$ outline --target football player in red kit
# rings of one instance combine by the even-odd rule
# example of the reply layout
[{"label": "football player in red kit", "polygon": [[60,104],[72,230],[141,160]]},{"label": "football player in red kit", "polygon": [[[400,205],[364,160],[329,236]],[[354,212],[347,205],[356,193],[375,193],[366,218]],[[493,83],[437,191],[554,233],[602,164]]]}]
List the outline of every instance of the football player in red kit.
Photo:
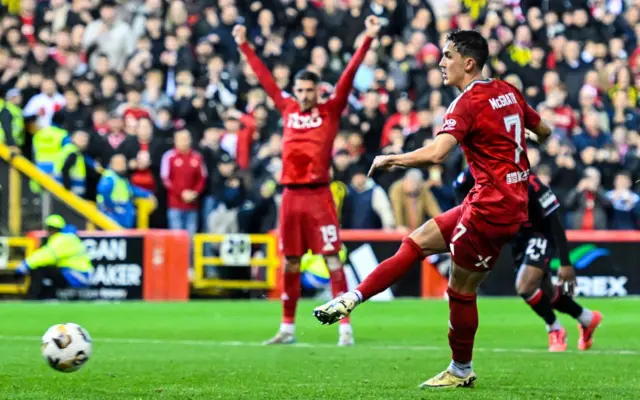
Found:
[{"label": "football player in red kit", "polygon": [[[567,348],[567,333],[556,317],[554,310],[570,315],[577,320],[580,333],[578,344],[578,350],[587,350],[591,348],[595,331],[602,322],[603,316],[601,312],[582,307],[573,297],[575,282],[575,271],[569,259],[569,249],[560,211],[560,203],[553,191],[533,173],[529,175],[529,190],[528,221],[523,224],[512,245],[513,256],[518,273],[516,279],[516,291],[536,313],[545,321],[549,337],[549,352],[564,352]],[[462,198],[476,184],[469,170],[459,175],[455,185],[457,197]],[[558,282],[557,286],[552,283],[550,264],[556,253],[559,257],[560,267],[557,274]]]},{"label": "football player in red kit", "polygon": [[[347,282],[339,254],[341,246],[338,221],[331,191],[329,174],[333,144],[339,128],[340,117],[352,89],[354,77],[373,41],[380,31],[380,25],[377,17],[371,16],[364,21],[366,29],[360,45],[336,84],[335,91],[326,102],[319,102],[318,84],[320,79],[315,73],[305,70],[299,71],[295,77],[292,97],[280,89],[269,71],[246,40],[246,30],[244,26],[234,26],[233,35],[240,50],[255,73],[262,86],[281,114],[284,122],[282,157],[283,161],[282,182],[284,186],[279,226],[282,252],[285,257],[284,273],[283,316],[279,332],[265,344],[287,344],[295,342],[295,314],[301,286],[300,271],[300,259],[309,249],[315,254],[322,254],[330,271],[331,289],[335,297],[347,292]],[[338,345],[350,345],[354,344],[353,333],[349,321],[346,317],[340,324]]]},{"label": "football player in red kit", "polygon": [[476,31],[458,31],[448,35],[440,64],[445,84],[456,87],[462,92],[450,105],[434,142],[416,151],[399,155],[377,156],[369,172],[394,167],[418,167],[441,162],[457,144],[461,145],[476,183],[462,204],[427,222],[406,237],[397,253],[380,264],[357,288],[315,309],[314,314],[322,323],[333,323],[350,314],[356,306],[389,287],[404,275],[414,263],[431,254],[451,252],[452,262],[448,291],[450,313],[449,324],[449,342],[452,352],[452,361],[446,370],[423,383],[422,387],[455,387],[471,385],[476,378],[471,362],[475,335],[478,325],[476,298],[477,288],[496,262],[502,247],[514,237],[527,219],[529,163],[526,154],[525,127],[540,141],[545,140],[552,131],[525,101],[521,93],[510,84],[499,80],[483,79],[481,71],[488,57],[488,42]]}]

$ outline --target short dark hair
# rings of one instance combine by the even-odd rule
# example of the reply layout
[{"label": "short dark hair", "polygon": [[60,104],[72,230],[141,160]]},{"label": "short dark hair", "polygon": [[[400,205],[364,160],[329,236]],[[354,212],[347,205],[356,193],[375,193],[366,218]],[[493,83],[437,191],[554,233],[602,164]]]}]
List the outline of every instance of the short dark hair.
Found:
[{"label": "short dark hair", "polygon": [[457,51],[464,57],[469,57],[475,60],[479,70],[483,68],[487,61],[489,53],[487,40],[478,32],[471,30],[460,30],[452,32],[447,35],[447,41],[451,42]]},{"label": "short dark hair", "polygon": [[625,176],[629,179],[632,180],[632,174],[631,172],[626,170],[621,170],[623,171],[619,171],[616,175],[619,176]]},{"label": "short dark hair", "polygon": [[295,76],[294,81],[300,80],[309,81],[313,82],[314,84],[318,84],[320,80],[320,77],[315,72],[308,70],[304,69],[299,71],[298,71]]}]

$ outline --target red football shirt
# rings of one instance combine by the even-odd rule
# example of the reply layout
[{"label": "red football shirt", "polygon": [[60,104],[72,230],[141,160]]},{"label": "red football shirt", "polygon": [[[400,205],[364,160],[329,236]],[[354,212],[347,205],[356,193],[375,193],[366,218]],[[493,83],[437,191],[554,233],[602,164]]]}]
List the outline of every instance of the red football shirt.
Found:
[{"label": "red football shirt", "polygon": [[283,169],[282,174],[282,184],[328,184],[330,180],[329,173],[333,143],[339,129],[340,115],[347,104],[348,96],[351,91],[355,74],[370,47],[372,39],[367,37],[351,59],[336,85],[335,91],[328,101],[318,104],[311,109],[303,112],[295,99],[280,89],[270,72],[247,42],[239,46],[264,89],[273,100],[283,119],[284,124],[282,150]]},{"label": "red football shirt", "polygon": [[476,183],[464,201],[470,205],[473,212],[479,214],[489,222],[500,225],[516,224],[527,220],[529,164],[526,153],[525,128],[536,128],[540,121],[540,116],[527,104],[519,90],[504,81],[496,80],[478,80],[471,83],[449,106],[438,134],[448,133],[454,136],[460,143]]}]

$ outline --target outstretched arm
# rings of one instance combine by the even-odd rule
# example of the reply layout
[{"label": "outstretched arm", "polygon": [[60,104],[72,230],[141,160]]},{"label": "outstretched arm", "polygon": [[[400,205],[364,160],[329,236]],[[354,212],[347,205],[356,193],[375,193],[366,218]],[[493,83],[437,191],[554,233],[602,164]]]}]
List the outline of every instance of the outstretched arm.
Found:
[{"label": "outstretched arm", "polygon": [[412,152],[396,155],[376,156],[369,172],[370,177],[376,169],[382,169],[386,170],[395,166],[406,168],[415,167],[419,167],[431,163],[439,163],[443,162],[448,154],[457,144],[457,140],[453,135],[442,133],[436,137],[433,143]]},{"label": "outstretched arm", "polygon": [[256,75],[261,85],[274,102],[278,110],[282,111],[285,107],[286,103],[282,93],[270,71],[255,52],[246,39],[246,27],[242,25],[236,25],[234,28],[232,33],[237,44],[240,50],[245,56],[249,64]]},{"label": "outstretched arm", "polygon": [[373,39],[377,37],[381,27],[377,17],[373,16],[369,16],[365,21],[366,30],[364,39],[337,82],[334,96],[336,108],[341,113],[347,103],[349,94],[352,90],[354,77],[365,57],[367,52],[371,46]]}]

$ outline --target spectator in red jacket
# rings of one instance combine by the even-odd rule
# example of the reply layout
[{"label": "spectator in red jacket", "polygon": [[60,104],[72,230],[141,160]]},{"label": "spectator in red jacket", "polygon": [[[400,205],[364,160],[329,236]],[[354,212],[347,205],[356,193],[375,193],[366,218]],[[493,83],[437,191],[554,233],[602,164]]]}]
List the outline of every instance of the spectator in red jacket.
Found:
[{"label": "spectator in red jacket", "polygon": [[405,136],[415,133],[420,127],[418,116],[416,111],[413,110],[413,103],[406,93],[402,93],[397,101],[396,106],[398,112],[388,117],[383,129],[380,146],[384,147],[391,143],[391,129],[397,125],[401,127]]},{"label": "spectator in red jacket", "polygon": [[196,233],[198,228],[198,221],[199,197],[205,187],[207,176],[207,170],[201,154],[191,148],[191,133],[184,129],[176,132],[174,136],[175,148],[166,152],[162,159],[160,172],[163,183],[167,190],[168,202],[168,225],[170,229],[185,229],[192,235]]}]

